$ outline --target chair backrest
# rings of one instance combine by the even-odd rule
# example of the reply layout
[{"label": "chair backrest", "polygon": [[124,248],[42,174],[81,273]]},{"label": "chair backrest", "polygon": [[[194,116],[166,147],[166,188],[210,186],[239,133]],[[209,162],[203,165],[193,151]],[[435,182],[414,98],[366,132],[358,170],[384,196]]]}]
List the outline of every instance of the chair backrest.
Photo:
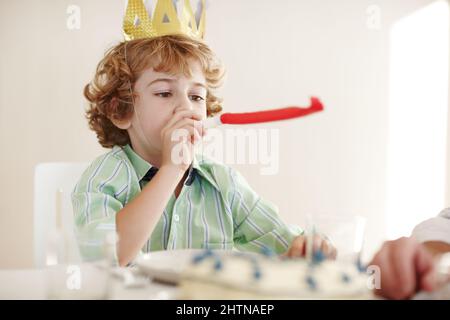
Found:
[{"label": "chair backrest", "polygon": [[71,201],[71,194],[76,183],[81,175],[88,165],[87,163],[64,163],[42,163],[37,165],[35,169],[34,184],[34,263],[37,268],[45,267],[48,262],[47,249],[49,240],[49,236],[53,234],[57,231],[62,232],[67,236],[68,242],[65,249],[73,254],[78,255],[78,251],[74,232],[73,211]]}]

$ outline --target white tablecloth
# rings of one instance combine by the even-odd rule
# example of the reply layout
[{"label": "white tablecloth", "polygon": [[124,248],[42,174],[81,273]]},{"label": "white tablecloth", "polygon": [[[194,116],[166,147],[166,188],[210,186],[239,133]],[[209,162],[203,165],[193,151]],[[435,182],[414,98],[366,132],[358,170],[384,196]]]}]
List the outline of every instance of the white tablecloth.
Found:
[{"label": "white tablecloth", "polygon": [[[48,270],[42,269],[25,269],[23,270],[0,270],[0,299],[27,299],[36,300],[48,298],[47,281]],[[123,281],[113,276],[110,281],[109,299],[137,299],[141,300],[154,299],[172,299],[176,297],[177,289],[175,286],[149,281],[149,283],[143,287],[135,288],[126,288]],[[90,299],[89,295],[85,295],[80,298]]]},{"label": "white tablecloth", "polygon": [[[0,299],[25,299],[33,300],[48,299],[48,279],[48,270],[44,269],[24,269],[22,270],[0,270]],[[113,276],[110,280],[110,290],[108,299],[135,299],[139,300],[158,299],[176,299],[177,293],[177,287],[156,282],[150,280],[144,287],[136,288],[127,288],[122,280]],[[450,284],[433,293],[419,293],[413,299],[450,299]],[[88,295],[85,295],[80,298],[89,299],[93,298]]]}]

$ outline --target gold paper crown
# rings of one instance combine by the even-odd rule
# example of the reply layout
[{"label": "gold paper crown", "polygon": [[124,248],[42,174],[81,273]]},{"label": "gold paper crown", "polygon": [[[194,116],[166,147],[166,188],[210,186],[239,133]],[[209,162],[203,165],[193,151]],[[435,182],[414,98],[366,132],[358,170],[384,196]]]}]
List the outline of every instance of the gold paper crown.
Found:
[{"label": "gold paper crown", "polygon": [[159,36],[177,34],[184,34],[190,37],[198,39],[203,39],[205,27],[205,0],[200,0],[198,8],[196,12],[200,11],[198,16],[199,18],[197,22],[196,15],[192,9],[190,0],[180,0],[180,5],[175,6],[173,0],[154,0],[153,3],[157,2],[152,17],[151,9],[147,10],[143,0],[128,0],[128,3],[123,24],[123,30],[126,41],[143,38],[151,38]]}]

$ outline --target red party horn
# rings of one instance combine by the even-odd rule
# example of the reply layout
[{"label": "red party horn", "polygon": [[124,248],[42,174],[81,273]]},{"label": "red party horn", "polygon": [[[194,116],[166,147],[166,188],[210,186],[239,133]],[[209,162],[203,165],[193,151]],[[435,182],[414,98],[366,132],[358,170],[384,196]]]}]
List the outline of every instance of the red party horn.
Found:
[{"label": "red party horn", "polygon": [[255,112],[237,113],[226,113],[213,117],[207,119],[203,121],[203,128],[211,128],[219,126],[223,124],[237,125],[242,124],[251,124],[269,122],[292,119],[306,116],[324,110],[323,105],[319,99],[315,97],[311,97],[311,102],[309,107],[300,107],[294,106],[283,108]]}]

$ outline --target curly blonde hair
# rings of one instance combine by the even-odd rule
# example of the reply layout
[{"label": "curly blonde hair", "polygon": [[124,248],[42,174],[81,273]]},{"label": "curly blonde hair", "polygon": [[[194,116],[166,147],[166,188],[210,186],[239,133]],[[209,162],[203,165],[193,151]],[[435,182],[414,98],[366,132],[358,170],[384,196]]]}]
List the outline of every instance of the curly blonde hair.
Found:
[{"label": "curly blonde hair", "polygon": [[173,74],[182,73],[186,76],[191,76],[191,71],[189,67],[189,59],[194,59],[200,63],[206,80],[207,89],[206,104],[208,117],[214,115],[222,110],[220,98],[213,94],[213,90],[221,85],[224,75],[224,68],[211,49],[203,42],[181,35],[170,35],[153,38],[134,40],[120,43],[107,51],[103,59],[98,64],[94,78],[84,89],[84,95],[89,102],[89,106],[85,114],[90,128],[96,133],[99,143],[106,148],[111,148],[116,145],[122,146],[131,142],[127,131],[116,127],[110,119],[128,119],[133,113],[134,90],[131,90],[142,72],[149,68],[153,68],[157,72],[164,72]]}]

